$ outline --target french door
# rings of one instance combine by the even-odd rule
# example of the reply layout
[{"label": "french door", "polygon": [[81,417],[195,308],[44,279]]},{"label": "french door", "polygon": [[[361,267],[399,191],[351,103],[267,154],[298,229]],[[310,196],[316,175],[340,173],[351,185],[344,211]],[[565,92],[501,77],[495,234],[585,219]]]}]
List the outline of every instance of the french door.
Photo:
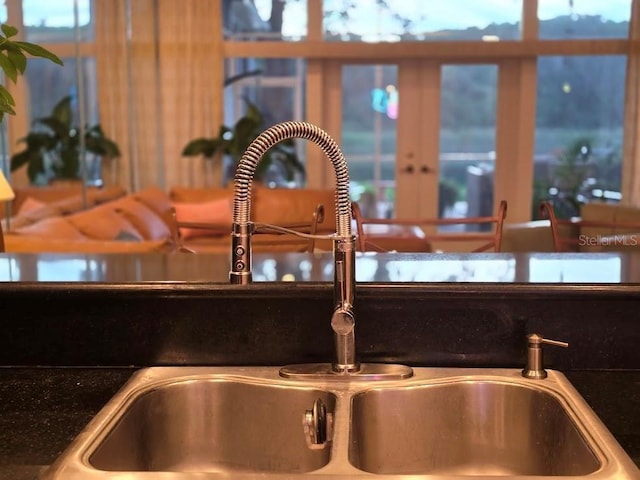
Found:
[{"label": "french door", "polygon": [[434,62],[400,64],[399,89],[403,94],[400,98],[396,169],[397,217],[445,218],[492,215],[496,148],[496,127],[498,67],[494,64],[446,64]]},{"label": "french door", "polygon": [[[520,63],[513,61],[478,63],[452,63],[439,60],[404,60],[399,62],[380,64],[333,62],[332,72],[340,75],[340,114],[330,113],[330,130],[337,132],[349,165],[353,196],[365,211],[365,216],[397,218],[442,218],[491,215],[502,198],[510,202],[510,216],[518,221],[528,220],[531,178],[532,155],[527,158],[528,142],[533,133],[535,102],[529,104],[523,92],[526,80]],[[331,93],[336,99],[334,82]]]}]

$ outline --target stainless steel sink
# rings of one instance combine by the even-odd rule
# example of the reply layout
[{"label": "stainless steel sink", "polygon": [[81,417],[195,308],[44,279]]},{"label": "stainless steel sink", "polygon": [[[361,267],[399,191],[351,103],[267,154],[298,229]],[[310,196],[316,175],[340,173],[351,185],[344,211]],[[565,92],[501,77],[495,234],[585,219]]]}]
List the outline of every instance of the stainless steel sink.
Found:
[{"label": "stainless steel sink", "polygon": [[100,470],[113,471],[130,471],[253,472],[301,473],[318,469],[329,461],[329,449],[315,450],[307,448],[302,432],[301,414],[319,397],[332,412],[336,399],[329,393],[309,388],[287,388],[238,380],[209,378],[183,379],[159,386],[143,392],[124,407],[116,423],[104,436],[89,457],[89,464]]},{"label": "stainless steel sink", "polygon": [[[316,474],[336,478],[371,475],[390,477],[407,474],[451,478],[498,476],[518,478],[569,476],[599,479],[638,479],[640,472],[605,427],[562,374],[552,371],[545,380],[525,380],[516,369],[447,369],[415,368],[413,378],[402,380],[301,381],[281,378],[276,367],[226,368],[157,367],[139,371],[93,420],[45,474],[46,479],[194,479],[283,477],[296,479]],[[326,407],[326,444],[315,445],[309,441],[309,411],[319,402]]]},{"label": "stainless steel sink", "polygon": [[555,394],[538,387],[487,379],[483,380],[463,380],[435,385],[373,390],[355,395],[352,403],[350,459],[355,466],[366,471],[379,474],[514,475],[590,475],[602,467],[602,462],[581,433],[573,413]]}]

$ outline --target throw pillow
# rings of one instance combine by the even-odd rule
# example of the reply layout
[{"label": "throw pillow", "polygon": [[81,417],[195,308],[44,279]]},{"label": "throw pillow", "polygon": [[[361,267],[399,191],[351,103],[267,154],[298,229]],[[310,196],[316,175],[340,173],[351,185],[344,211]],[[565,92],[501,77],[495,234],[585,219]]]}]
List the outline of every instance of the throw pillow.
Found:
[{"label": "throw pillow", "polygon": [[146,240],[165,240],[171,238],[171,232],[168,226],[155,211],[133,197],[127,197],[114,203],[115,210],[124,216]]},{"label": "throw pillow", "polygon": [[123,216],[110,208],[97,207],[65,217],[85,235],[93,239],[100,240],[113,240],[124,231],[128,232],[139,240],[143,240],[141,233]]},{"label": "throw pillow", "polygon": [[232,198],[226,197],[210,201],[193,203],[189,202],[177,202],[173,204],[176,212],[176,218],[178,222],[188,222],[209,224],[215,229],[211,230],[204,228],[194,228],[180,227],[180,235],[185,239],[192,237],[211,235],[213,230],[219,236],[220,230],[230,232],[233,214],[232,211]]},{"label": "throw pillow", "polygon": [[16,214],[19,215],[28,213],[43,207],[47,205],[46,203],[38,200],[30,196],[28,196],[23,202],[20,207]]}]

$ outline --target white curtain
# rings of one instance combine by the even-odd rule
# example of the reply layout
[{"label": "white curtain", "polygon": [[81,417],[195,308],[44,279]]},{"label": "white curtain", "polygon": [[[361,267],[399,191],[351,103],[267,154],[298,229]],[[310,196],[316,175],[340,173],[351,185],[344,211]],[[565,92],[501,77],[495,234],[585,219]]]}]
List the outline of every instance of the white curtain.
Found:
[{"label": "white curtain", "polygon": [[622,176],[622,187],[623,203],[632,206],[640,206],[640,0],[633,0],[629,33],[630,42],[627,63],[625,113]]},{"label": "white curtain", "polygon": [[173,186],[204,186],[209,184],[211,165],[199,158],[184,158],[179,154],[186,143],[196,137],[216,135],[223,116],[222,94],[224,70],[222,42],[221,2],[198,0],[95,0],[96,42],[100,120],[107,134],[118,141],[123,155],[104,167],[105,183],[119,184],[132,192],[153,185],[166,190]]}]

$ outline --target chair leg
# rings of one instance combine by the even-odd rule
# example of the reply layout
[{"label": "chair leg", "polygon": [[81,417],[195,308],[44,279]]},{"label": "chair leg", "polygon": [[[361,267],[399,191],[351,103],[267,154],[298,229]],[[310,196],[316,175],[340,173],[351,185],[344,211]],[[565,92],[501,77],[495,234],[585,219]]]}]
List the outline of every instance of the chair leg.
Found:
[{"label": "chair leg", "polygon": [[542,217],[548,219],[550,223],[550,227],[555,251],[558,252],[563,252],[562,241],[560,235],[558,221],[553,207],[548,201],[542,201],[539,206]]}]

